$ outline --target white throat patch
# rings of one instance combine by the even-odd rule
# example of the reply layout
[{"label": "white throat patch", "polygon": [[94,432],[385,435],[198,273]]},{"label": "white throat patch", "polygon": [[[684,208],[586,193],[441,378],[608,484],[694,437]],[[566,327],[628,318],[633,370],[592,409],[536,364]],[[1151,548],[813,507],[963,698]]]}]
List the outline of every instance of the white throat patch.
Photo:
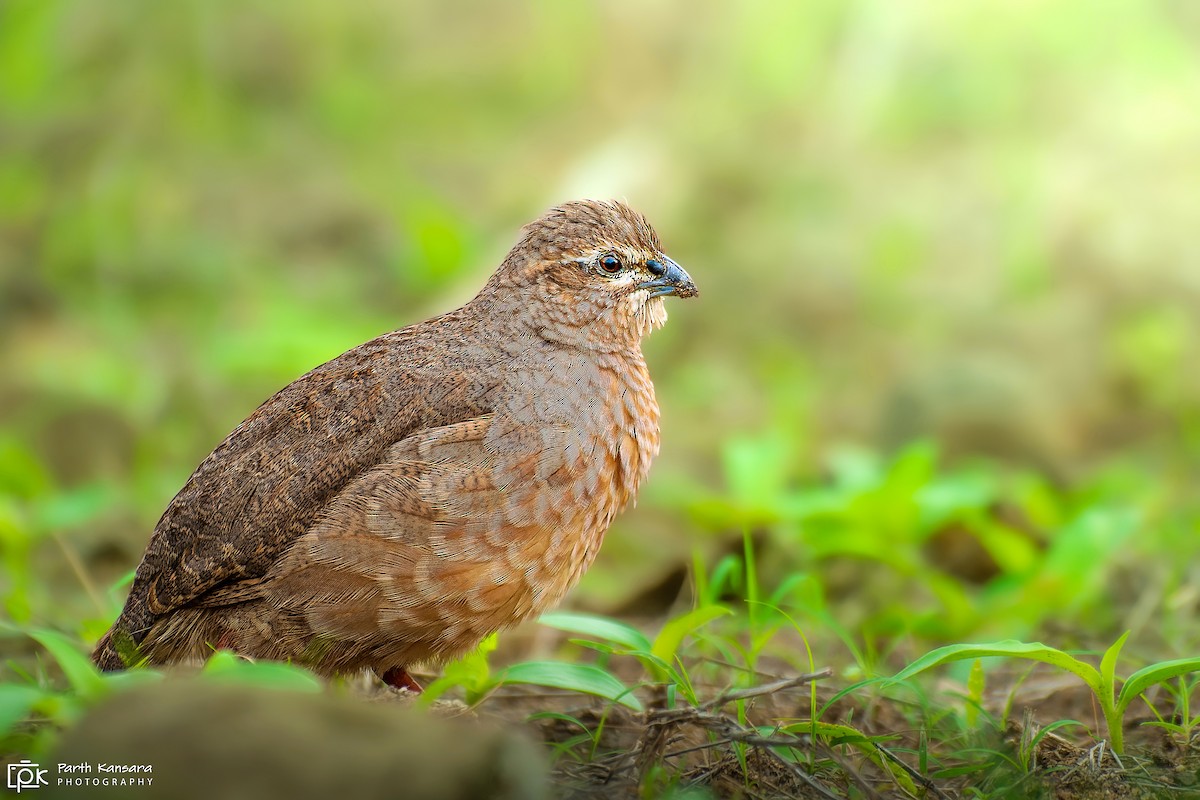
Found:
[{"label": "white throat patch", "polygon": [[663,327],[667,320],[667,312],[663,297],[650,297],[650,291],[642,289],[629,294],[629,302],[632,307],[632,316],[634,324],[641,336],[646,336],[653,330]]}]

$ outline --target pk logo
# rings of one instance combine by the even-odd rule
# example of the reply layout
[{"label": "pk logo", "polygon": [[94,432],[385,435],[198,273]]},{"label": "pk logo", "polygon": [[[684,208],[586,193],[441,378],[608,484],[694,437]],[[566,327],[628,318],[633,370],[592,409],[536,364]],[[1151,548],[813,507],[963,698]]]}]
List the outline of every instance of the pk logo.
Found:
[{"label": "pk logo", "polygon": [[49,784],[45,777],[47,770],[38,768],[40,765],[27,760],[7,765],[7,787],[14,790],[19,794],[22,790],[31,789],[36,789]]}]

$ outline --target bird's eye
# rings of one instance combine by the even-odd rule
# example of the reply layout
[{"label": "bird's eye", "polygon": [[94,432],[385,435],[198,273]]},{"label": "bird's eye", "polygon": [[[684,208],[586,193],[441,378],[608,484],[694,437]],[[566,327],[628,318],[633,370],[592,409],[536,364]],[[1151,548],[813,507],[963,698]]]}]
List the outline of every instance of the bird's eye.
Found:
[{"label": "bird's eye", "polygon": [[621,262],[615,255],[608,254],[601,257],[598,263],[601,270],[607,274],[614,275],[618,273],[622,270],[623,266]]}]

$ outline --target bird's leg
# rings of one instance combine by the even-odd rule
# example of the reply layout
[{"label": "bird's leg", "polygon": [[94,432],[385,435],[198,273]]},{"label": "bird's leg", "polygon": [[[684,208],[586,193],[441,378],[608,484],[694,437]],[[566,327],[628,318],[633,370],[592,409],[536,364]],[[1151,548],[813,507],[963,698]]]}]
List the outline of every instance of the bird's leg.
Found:
[{"label": "bird's leg", "polygon": [[385,672],[380,676],[384,683],[394,688],[414,693],[415,694],[421,694],[423,690],[419,683],[409,675],[404,667],[393,667]]}]

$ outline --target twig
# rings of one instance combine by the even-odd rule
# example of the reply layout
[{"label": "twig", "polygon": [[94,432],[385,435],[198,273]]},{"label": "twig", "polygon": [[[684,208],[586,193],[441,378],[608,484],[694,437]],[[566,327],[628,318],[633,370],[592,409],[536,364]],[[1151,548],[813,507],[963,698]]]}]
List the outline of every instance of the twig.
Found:
[{"label": "twig", "polygon": [[793,746],[799,742],[782,743],[769,737],[751,736],[746,736],[742,741],[747,744],[758,747],[760,750],[776,760],[795,776],[823,797],[829,800],[843,800],[816,779],[808,774],[795,763],[785,758],[773,748],[780,746]]},{"label": "twig", "polygon": [[948,796],[941,791],[932,781],[913,768],[886,748],[876,742],[873,746],[887,759],[897,765],[919,784],[926,789],[942,800],[949,800]]},{"label": "twig", "polygon": [[678,757],[702,750],[710,749],[732,743],[734,740],[726,738],[722,738],[715,741],[664,754],[661,758],[666,759]]},{"label": "twig", "polygon": [[734,701],[747,699],[767,695],[808,684],[812,682],[832,675],[832,670],[828,668],[817,672],[805,674],[767,684],[740,690],[723,692],[715,698],[702,704],[698,708],[702,710],[712,710]]},{"label": "twig", "polygon": [[695,660],[700,663],[711,664],[728,668],[738,672],[749,674],[758,677],[777,678],[777,673],[770,673],[751,668],[721,659],[709,656],[702,656]]},{"label": "twig", "polygon": [[818,740],[814,740],[814,745],[829,759],[851,778],[866,794],[870,800],[880,800],[880,796],[856,768],[827,744]]},{"label": "twig", "polygon": [[90,599],[102,616],[108,613],[106,605],[96,587],[92,581],[76,551],[56,530],[50,534],[61,550],[68,564]]},{"label": "twig", "polygon": [[729,739],[759,748],[768,755],[781,763],[791,773],[827,800],[843,800],[816,779],[809,775],[796,764],[783,757],[773,748],[780,747],[794,748],[801,743],[796,737],[789,736],[786,738],[763,736],[756,731],[742,726],[727,717],[708,714],[697,714],[696,722]]}]

